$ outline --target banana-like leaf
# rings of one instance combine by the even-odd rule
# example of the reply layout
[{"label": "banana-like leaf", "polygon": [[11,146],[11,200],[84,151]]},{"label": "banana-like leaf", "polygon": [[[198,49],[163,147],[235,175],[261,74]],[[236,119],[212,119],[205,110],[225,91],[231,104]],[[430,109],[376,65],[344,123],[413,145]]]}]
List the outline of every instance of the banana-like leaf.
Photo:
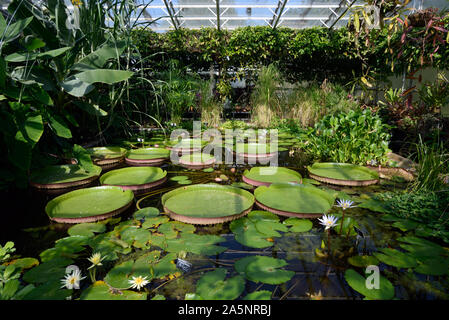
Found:
[{"label": "banana-like leaf", "polygon": [[76,77],[70,77],[65,80],[65,81],[61,83],[62,88],[68,93],[73,96],[77,97],[81,97],[87,94],[92,91],[95,87],[93,85],[75,78]]},{"label": "banana-like leaf", "polygon": [[126,41],[119,41],[115,43],[107,43],[95,51],[83,58],[71,68],[74,70],[83,71],[97,69],[102,68],[109,59],[118,58],[123,52],[126,46]]},{"label": "banana-like leaf", "polygon": [[46,52],[38,53],[33,52],[15,53],[9,55],[5,57],[5,61],[10,62],[19,62],[30,61],[41,58],[42,59],[47,59],[56,57],[62,54],[71,49],[71,47],[64,47],[59,49],[51,50]]},{"label": "banana-like leaf", "polygon": [[68,138],[72,138],[72,135],[70,130],[65,122],[62,118],[57,115],[51,115],[49,114],[48,118],[50,127],[55,134],[60,137],[70,139]]},{"label": "banana-like leaf", "polygon": [[112,84],[129,79],[135,72],[120,70],[98,69],[91,70],[85,71],[75,75],[76,78],[82,81],[89,83],[94,83],[99,82],[103,83]]},{"label": "banana-like leaf", "polygon": [[7,24],[2,16],[0,19],[3,19],[0,23],[0,35],[4,36],[0,39],[5,43],[14,40],[29,24],[33,19],[33,17],[31,17],[24,19],[19,20],[16,22],[9,25]]}]

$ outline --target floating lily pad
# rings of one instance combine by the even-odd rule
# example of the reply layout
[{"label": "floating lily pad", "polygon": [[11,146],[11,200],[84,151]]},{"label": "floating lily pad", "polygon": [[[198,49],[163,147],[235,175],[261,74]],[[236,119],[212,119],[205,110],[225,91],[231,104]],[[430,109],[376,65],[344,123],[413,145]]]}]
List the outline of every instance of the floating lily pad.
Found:
[{"label": "floating lily pad", "polygon": [[113,267],[105,276],[104,281],[110,286],[119,289],[127,289],[131,287],[131,285],[129,282],[131,274],[133,270],[134,260],[128,260]]},{"label": "floating lily pad", "polygon": [[244,297],[243,300],[271,300],[272,293],[271,291],[263,290],[259,290],[261,291],[256,291],[249,294]]},{"label": "floating lily pad", "polygon": [[178,176],[175,176],[170,178],[171,181],[176,181],[189,180],[189,177],[187,176],[182,175]]},{"label": "floating lily pad", "polygon": [[186,179],[184,180],[182,180],[178,181],[178,184],[183,185],[187,185],[192,184],[192,180]]},{"label": "floating lily pad", "polygon": [[264,186],[258,187],[254,192],[257,206],[280,215],[294,217],[318,217],[327,212],[331,209],[335,199],[330,194],[311,185],[305,185],[289,184],[273,184],[268,187]]},{"label": "floating lily pad", "polygon": [[240,188],[248,190],[252,190],[254,188],[253,186],[243,182],[235,182],[231,184],[231,186]]},{"label": "floating lily pad", "polygon": [[310,175],[312,178],[322,182],[339,185],[354,186],[365,186],[378,183],[379,179],[379,174],[375,171],[362,166],[343,163],[314,163],[313,165],[307,167]]},{"label": "floating lily pad", "polygon": [[147,300],[147,293],[140,293],[128,290],[114,290],[109,287],[105,282],[101,281],[97,281],[81,293],[80,300]]},{"label": "floating lily pad", "polygon": [[389,300],[393,298],[395,293],[394,287],[389,280],[384,277],[380,275],[379,280],[379,289],[374,288],[370,289],[366,286],[366,279],[361,275],[352,269],[348,269],[345,273],[345,279],[352,288],[366,297],[366,298],[378,300]]},{"label": "floating lily pad", "polygon": [[416,272],[422,274],[436,276],[441,276],[449,274],[449,259],[433,258],[435,259],[428,259],[424,261],[425,262],[420,264],[413,270]]},{"label": "floating lily pad", "polygon": [[258,231],[256,227],[256,223],[251,220],[247,218],[242,218],[231,222],[230,227],[231,231],[234,233],[236,241],[246,246],[256,248],[263,248],[272,246],[273,242],[268,241],[267,238],[268,236]]},{"label": "floating lily pad", "polygon": [[382,201],[374,199],[368,199],[357,205],[361,208],[363,208],[376,212],[386,213],[387,211],[387,209],[385,205]]},{"label": "floating lily pad", "polygon": [[134,197],[132,191],[113,186],[104,186],[100,187],[95,187],[76,190],[66,193],[53,199],[47,204],[45,210],[50,219],[57,222],[68,223],[92,222],[105,219],[118,214],[124,211],[132,204]]},{"label": "floating lily pad", "polygon": [[180,238],[172,239],[167,239],[159,246],[169,252],[174,252],[178,253],[182,251],[187,252],[191,252],[195,254],[207,256],[216,255],[226,251],[226,247],[215,245],[226,240],[222,237],[214,235],[201,235],[190,233],[183,233]]},{"label": "floating lily pad", "polygon": [[216,160],[214,156],[209,154],[203,153],[194,153],[192,154],[186,154],[180,157],[179,160],[179,165],[190,169],[200,169],[209,168],[215,164]]},{"label": "floating lily pad", "polygon": [[378,265],[379,261],[376,257],[372,256],[362,255],[356,255],[358,256],[353,256],[348,258],[348,262],[352,265],[358,267],[366,267],[370,265]]},{"label": "floating lily pad", "polygon": [[89,148],[85,150],[91,155],[92,161],[96,164],[100,166],[109,165],[120,162],[124,159],[127,152],[127,150],[123,148],[114,146],[109,146],[105,147],[99,147]]},{"label": "floating lily pad", "polygon": [[268,186],[274,183],[292,182],[293,183],[301,183],[302,178],[300,174],[295,171],[286,168],[280,167],[274,167],[271,166],[267,167],[254,167],[249,170],[245,170],[245,171],[242,177],[243,181],[251,185],[258,186]]},{"label": "floating lily pad", "polygon": [[298,232],[298,233],[302,232],[306,232],[311,230],[313,226],[313,224],[310,220],[304,219],[300,219],[292,217],[285,220],[283,223],[288,226],[292,226],[289,229],[290,232]]},{"label": "floating lily pad", "polygon": [[291,271],[279,269],[287,265],[286,261],[282,259],[276,259],[271,257],[261,256],[254,256],[254,258],[246,265],[245,270],[245,274],[246,278],[252,281],[256,282],[260,282],[268,284],[280,284],[289,281],[293,277],[295,273]]},{"label": "floating lily pad", "polygon": [[61,284],[60,279],[54,279],[36,287],[25,295],[23,298],[25,300],[64,300],[72,294],[72,290],[69,290],[61,288]]},{"label": "floating lily pad", "polygon": [[203,172],[209,173],[214,172],[214,169],[212,168],[206,168],[202,170],[204,171]]},{"label": "floating lily pad", "polygon": [[143,148],[139,149],[130,150],[127,154],[125,160],[127,164],[137,166],[157,166],[161,164],[165,161],[170,158],[170,151],[166,149],[162,148]]},{"label": "floating lily pad", "polygon": [[9,262],[7,265],[12,265],[17,268],[19,268],[22,270],[27,269],[31,269],[31,268],[39,265],[39,260],[38,260],[34,258],[19,258],[21,259],[16,259]]},{"label": "floating lily pad", "polygon": [[386,264],[392,266],[399,268],[412,268],[417,266],[417,262],[415,258],[408,254],[395,249],[387,248],[383,248],[378,252],[374,252],[373,254],[377,259]]},{"label": "floating lily pad", "polygon": [[157,167],[128,167],[109,171],[100,177],[100,183],[103,185],[109,185],[118,186],[126,190],[131,190],[135,191],[142,190],[146,190],[153,188],[162,184],[166,181],[167,172]]},{"label": "floating lily pad", "polygon": [[254,201],[254,196],[247,191],[237,188],[212,184],[198,184],[179,188],[162,195],[162,202],[165,212],[169,213],[171,218],[187,223],[202,224],[210,224],[223,222],[233,220],[248,213],[251,209]]},{"label": "floating lily pad", "polygon": [[146,219],[148,218],[157,217],[160,213],[159,209],[154,207],[146,207],[136,211],[133,215],[134,218],[138,220]]},{"label": "floating lily pad", "polygon": [[90,171],[87,171],[79,165],[69,164],[63,165],[50,166],[37,170],[30,175],[30,184],[36,188],[45,189],[53,189],[66,188],[80,185],[87,184],[97,179],[101,172],[101,167],[97,166],[92,166]]},{"label": "floating lily pad", "polygon": [[72,236],[78,235],[83,236],[92,237],[97,233],[101,233],[105,231],[107,227],[103,224],[99,223],[81,223],[83,224],[78,224],[68,229],[68,234]]},{"label": "floating lily pad", "polygon": [[196,294],[206,300],[233,300],[240,296],[243,291],[245,286],[245,282],[244,278],[240,276],[236,276],[225,280],[226,276],[226,269],[223,268],[219,268],[215,270],[205,274],[198,280],[197,285]]}]

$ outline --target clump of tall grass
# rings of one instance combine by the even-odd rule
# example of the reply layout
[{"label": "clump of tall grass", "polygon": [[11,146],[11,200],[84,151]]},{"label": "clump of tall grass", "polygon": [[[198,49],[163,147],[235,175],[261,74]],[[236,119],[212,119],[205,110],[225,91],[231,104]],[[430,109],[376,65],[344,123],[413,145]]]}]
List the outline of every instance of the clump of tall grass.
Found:
[{"label": "clump of tall grass", "polygon": [[307,86],[296,85],[286,96],[285,100],[284,113],[284,118],[292,119],[300,123],[303,128],[312,127],[327,114],[332,114],[342,112],[347,112],[350,110],[355,110],[359,108],[358,103],[351,98],[348,93],[341,85],[325,82],[320,85],[315,83]]},{"label": "clump of tall grass", "polygon": [[279,71],[276,66],[272,65],[261,67],[256,84],[251,96],[252,110],[252,120],[257,127],[268,127],[270,124],[273,118],[281,112],[280,101],[279,96],[277,92],[281,82],[281,76]]},{"label": "clump of tall grass", "polygon": [[197,96],[198,100],[198,106],[201,112],[201,121],[209,127],[218,127],[220,124],[221,117],[223,109],[223,103],[218,100],[215,96],[213,92],[213,87],[211,81],[201,81],[199,84],[199,91]]},{"label": "clump of tall grass", "polygon": [[444,189],[449,189],[449,182],[447,181],[449,177],[449,152],[444,149],[443,143],[439,141],[432,144],[427,144],[423,142],[420,135],[419,141],[416,145],[415,160],[418,164],[417,171],[417,176],[412,185],[411,186],[411,191],[418,191],[422,190],[433,191],[438,191]]}]

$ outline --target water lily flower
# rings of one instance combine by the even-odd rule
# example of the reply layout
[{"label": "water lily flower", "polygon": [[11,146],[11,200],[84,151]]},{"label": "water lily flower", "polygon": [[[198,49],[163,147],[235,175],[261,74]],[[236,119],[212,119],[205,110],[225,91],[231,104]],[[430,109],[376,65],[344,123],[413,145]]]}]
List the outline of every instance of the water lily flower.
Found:
[{"label": "water lily flower", "polygon": [[87,277],[82,277],[81,272],[78,268],[76,271],[75,269],[72,273],[66,274],[65,278],[61,280],[62,284],[61,288],[74,289],[79,289],[79,285],[81,280],[85,279]]},{"label": "water lily flower", "polygon": [[370,160],[369,164],[372,166],[377,166],[377,161],[373,159],[371,160]]},{"label": "water lily flower", "polygon": [[344,210],[351,208],[357,207],[358,206],[353,206],[354,202],[350,200],[343,200],[339,199],[338,201],[337,199],[337,207],[341,207]]},{"label": "water lily flower", "polygon": [[147,279],[147,277],[137,276],[139,277],[134,277],[128,282],[131,284],[131,288],[135,288],[135,289],[139,290],[143,287],[147,285],[149,282]]},{"label": "water lily flower", "polygon": [[335,226],[338,219],[338,218],[335,217],[330,215],[329,216],[325,215],[324,214],[321,220],[319,217],[318,221],[319,220],[321,225],[325,226],[325,230],[327,230]]},{"label": "water lily flower", "polygon": [[89,259],[88,257],[88,261],[89,261],[93,264],[87,269],[90,269],[94,267],[100,266],[103,264],[101,263],[106,257],[101,257],[101,253],[94,253]]}]

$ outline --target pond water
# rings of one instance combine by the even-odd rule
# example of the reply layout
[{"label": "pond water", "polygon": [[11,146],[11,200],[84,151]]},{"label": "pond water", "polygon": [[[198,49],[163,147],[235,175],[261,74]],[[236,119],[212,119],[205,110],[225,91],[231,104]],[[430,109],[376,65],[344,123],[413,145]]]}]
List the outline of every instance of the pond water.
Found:
[{"label": "pond water", "polygon": [[[364,297],[352,289],[345,280],[344,274],[348,268],[357,269],[363,274],[363,269],[352,266],[348,263],[348,257],[360,254],[368,255],[380,248],[387,247],[397,247],[396,239],[404,234],[399,229],[392,227],[391,222],[379,220],[379,214],[363,208],[350,208],[344,213],[356,222],[364,237],[337,235],[335,231],[331,236],[332,254],[327,254],[322,245],[326,240],[327,234],[317,220],[312,218],[313,228],[306,232],[281,232],[281,237],[272,237],[273,246],[261,249],[248,247],[236,241],[229,222],[215,225],[196,226],[195,234],[206,234],[222,236],[226,241],[217,244],[227,248],[224,252],[211,256],[205,256],[189,253],[183,258],[192,264],[192,270],[174,278],[152,281],[147,288],[151,295],[162,295],[167,299],[184,299],[186,294],[194,292],[198,280],[205,272],[224,267],[231,274],[235,274],[234,265],[240,258],[259,255],[282,259],[287,262],[285,269],[293,271],[295,275],[288,281],[278,285],[273,285],[246,281],[243,296],[254,291],[267,290],[271,292],[272,299],[292,300],[301,299],[360,299]],[[50,222],[44,210],[46,203],[56,196],[31,189],[23,193],[10,195],[15,204],[15,211],[10,213],[2,228],[2,241],[10,240],[15,242],[17,250],[22,256],[39,257],[39,253],[54,246],[54,241],[67,236],[67,229],[72,226]],[[430,299],[439,298],[438,291],[447,292],[447,278],[443,282],[439,282],[440,278],[416,274],[412,277],[405,271],[380,263],[381,273],[395,280],[395,297],[409,299]],[[215,178],[225,174],[230,180],[218,182],[229,186],[234,182],[240,182],[244,170],[251,166],[245,165],[218,165],[213,172],[194,171],[170,164],[165,164],[160,167],[167,171],[169,178],[177,175],[184,175],[189,177],[193,184],[216,182]],[[360,200],[374,193],[405,189],[406,183],[382,179],[378,185],[363,187],[338,187],[321,184],[316,187],[342,191],[355,200]],[[176,182],[168,179],[166,183],[149,193],[137,195],[135,204],[120,216],[122,221],[129,219],[137,209],[147,207],[157,207],[162,213],[161,195],[171,190],[182,186]],[[306,165],[311,163],[310,159],[305,158],[299,151],[283,153],[279,160],[279,166],[297,170],[303,177],[307,177]],[[92,252],[88,252],[76,261],[78,266],[89,265],[85,260]],[[329,214],[341,214],[341,209],[334,206]],[[441,288],[424,285],[430,281],[441,284]],[[97,281],[105,275],[100,271],[97,275]],[[90,283],[84,283],[82,289],[87,287]],[[97,181],[88,186],[99,185]],[[105,268],[114,264],[107,262]],[[112,230],[114,226],[108,226],[108,230]],[[281,222],[287,218],[280,217]]]}]

